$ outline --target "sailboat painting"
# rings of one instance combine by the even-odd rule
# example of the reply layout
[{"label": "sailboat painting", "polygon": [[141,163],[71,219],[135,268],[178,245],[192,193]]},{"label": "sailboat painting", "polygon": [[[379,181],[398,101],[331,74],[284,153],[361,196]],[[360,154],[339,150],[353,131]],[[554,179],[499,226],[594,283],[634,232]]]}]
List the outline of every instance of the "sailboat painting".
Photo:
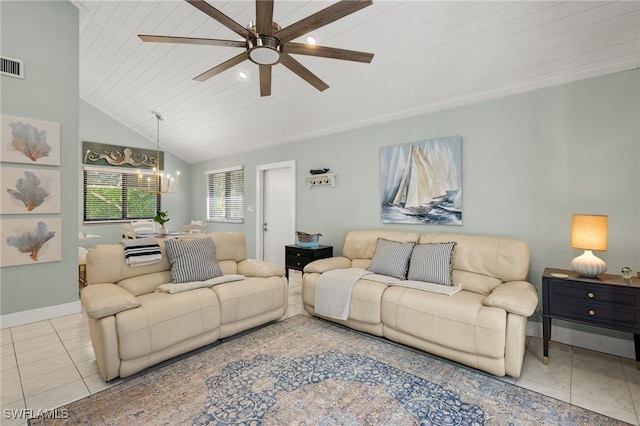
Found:
[{"label": "sailboat painting", "polygon": [[441,224],[448,225],[462,225],[462,184],[461,149],[462,139],[459,135],[420,142],[383,147],[381,151],[381,217],[383,223]]}]

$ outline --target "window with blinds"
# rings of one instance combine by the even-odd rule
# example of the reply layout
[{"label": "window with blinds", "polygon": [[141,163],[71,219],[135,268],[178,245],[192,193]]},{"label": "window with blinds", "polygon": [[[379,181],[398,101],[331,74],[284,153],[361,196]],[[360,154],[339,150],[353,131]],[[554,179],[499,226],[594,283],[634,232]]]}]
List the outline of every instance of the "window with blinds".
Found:
[{"label": "window with blinds", "polygon": [[141,178],[137,175],[137,170],[129,169],[124,169],[85,167],[84,172],[83,186],[84,190],[83,213],[85,223],[98,222],[113,222],[153,218],[157,211],[161,210],[161,196],[147,191],[156,189],[153,179]]},{"label": "window with blinds", "polygon": [[207,221],[220,222],[243,223],[244,219],[243,213],[244,209],[244,170],[242,166],[228,168],[210,171],[205,172],[208,182],[207,215]]}]

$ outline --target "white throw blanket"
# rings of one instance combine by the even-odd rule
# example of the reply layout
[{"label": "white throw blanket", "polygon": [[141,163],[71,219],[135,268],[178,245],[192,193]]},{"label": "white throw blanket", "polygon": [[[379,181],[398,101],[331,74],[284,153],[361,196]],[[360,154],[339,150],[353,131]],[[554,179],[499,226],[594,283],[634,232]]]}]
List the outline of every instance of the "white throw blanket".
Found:
[{"label": "white throw blanket", "polygon": [[372,273],[363,269],[357,268],[349,268],[332,270],[322,273],[317,281],[315,291],[315,311],[317,314],[337,319],[346,320],[348,317],[352,290],[355,283],[365,275],[372,275]]},{"label": "white throw blanket", "polygon": [[124,248],[125,262],[132,267],[144,266],[162,261],[162,256],[159,245],[156,239],[151,237],[147,238],[127,240],[122,240],[121,244]]}]

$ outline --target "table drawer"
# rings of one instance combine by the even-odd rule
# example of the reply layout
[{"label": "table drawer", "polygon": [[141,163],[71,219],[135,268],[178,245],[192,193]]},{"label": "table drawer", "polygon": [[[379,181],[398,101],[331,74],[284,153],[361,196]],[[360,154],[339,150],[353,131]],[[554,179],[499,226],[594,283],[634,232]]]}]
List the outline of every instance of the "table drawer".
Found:
[{"label": "table drawer", "polygon": [[620,308],[613,304],[592,302],[590,303],[578,303],[558,298],[550,300],[549,313],[555,317],[568,319],[590,323],[588,324],[616,327],[620,327],[633,330],[635,329],[640,330],[640,310],[631,308]]},{"label": "table drawer", "polygon": [[314,259],[315,257],[314,252],[310,250],[306,250],[294,248],[287,247],[286,251],[287,259],[297,259],[295,258],[302,259]]},{"label": "table drawer", "polygon": [[291,256],[287,256],[286,263],[289,267],[294,267],[301,268],[301,270],[304,266],[312,261],[312,259],[307,258],[303,257]]},{"label": "table drawer", "polygon": [[302,271],[305,266],[315,260],[332,257],[333,253],[333,247],[322,245],[313,248],[301,247],[294,245],[285,246],[285,253],[286,269],[296,269]]},{"label": "table drawer", "polygon": [[550,299],[569,300],[583,304],[591,304],[595,303],[599,305],[604,304],[610,305],[611,307],[640,309],[640,292],[631,288],[627,288],[619,286],[604,286],[595,284],[579,283],[564,281],[549,280],[549,293]]},{"label": "table drawer", "polygon": [[584,322],[589,324],[635,331],[640,329],[640,294],[636,289],[629,287],[605,285],[581,282],[574,282],[562,280],[548,280],[548,302],[545,314],[560,318]]}]

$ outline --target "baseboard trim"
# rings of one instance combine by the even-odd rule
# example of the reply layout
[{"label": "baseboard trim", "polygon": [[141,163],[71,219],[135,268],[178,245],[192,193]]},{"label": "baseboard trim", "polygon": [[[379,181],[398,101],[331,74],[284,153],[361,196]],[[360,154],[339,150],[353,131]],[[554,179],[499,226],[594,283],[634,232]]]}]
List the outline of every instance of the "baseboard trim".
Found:
[{"label": "baseboard trim", "polygon": [[[552,325],[551,335],[553,341],[601,352],[626,358],[635,359],[635,351],[633,339],[629,340],[609,336],[594,334],[582,331],[565,328]],[[542,323],[536,322],[527,322],[527,335],[530,336],[542,338]]]},{"label": "baseboard trim", "polygon": [[83,309],[82,308],[80,300],[64,304],[13,313],[10,314],[0,315],[0,328],[2,329],[55,318],[67,315],[78,313]]}]

